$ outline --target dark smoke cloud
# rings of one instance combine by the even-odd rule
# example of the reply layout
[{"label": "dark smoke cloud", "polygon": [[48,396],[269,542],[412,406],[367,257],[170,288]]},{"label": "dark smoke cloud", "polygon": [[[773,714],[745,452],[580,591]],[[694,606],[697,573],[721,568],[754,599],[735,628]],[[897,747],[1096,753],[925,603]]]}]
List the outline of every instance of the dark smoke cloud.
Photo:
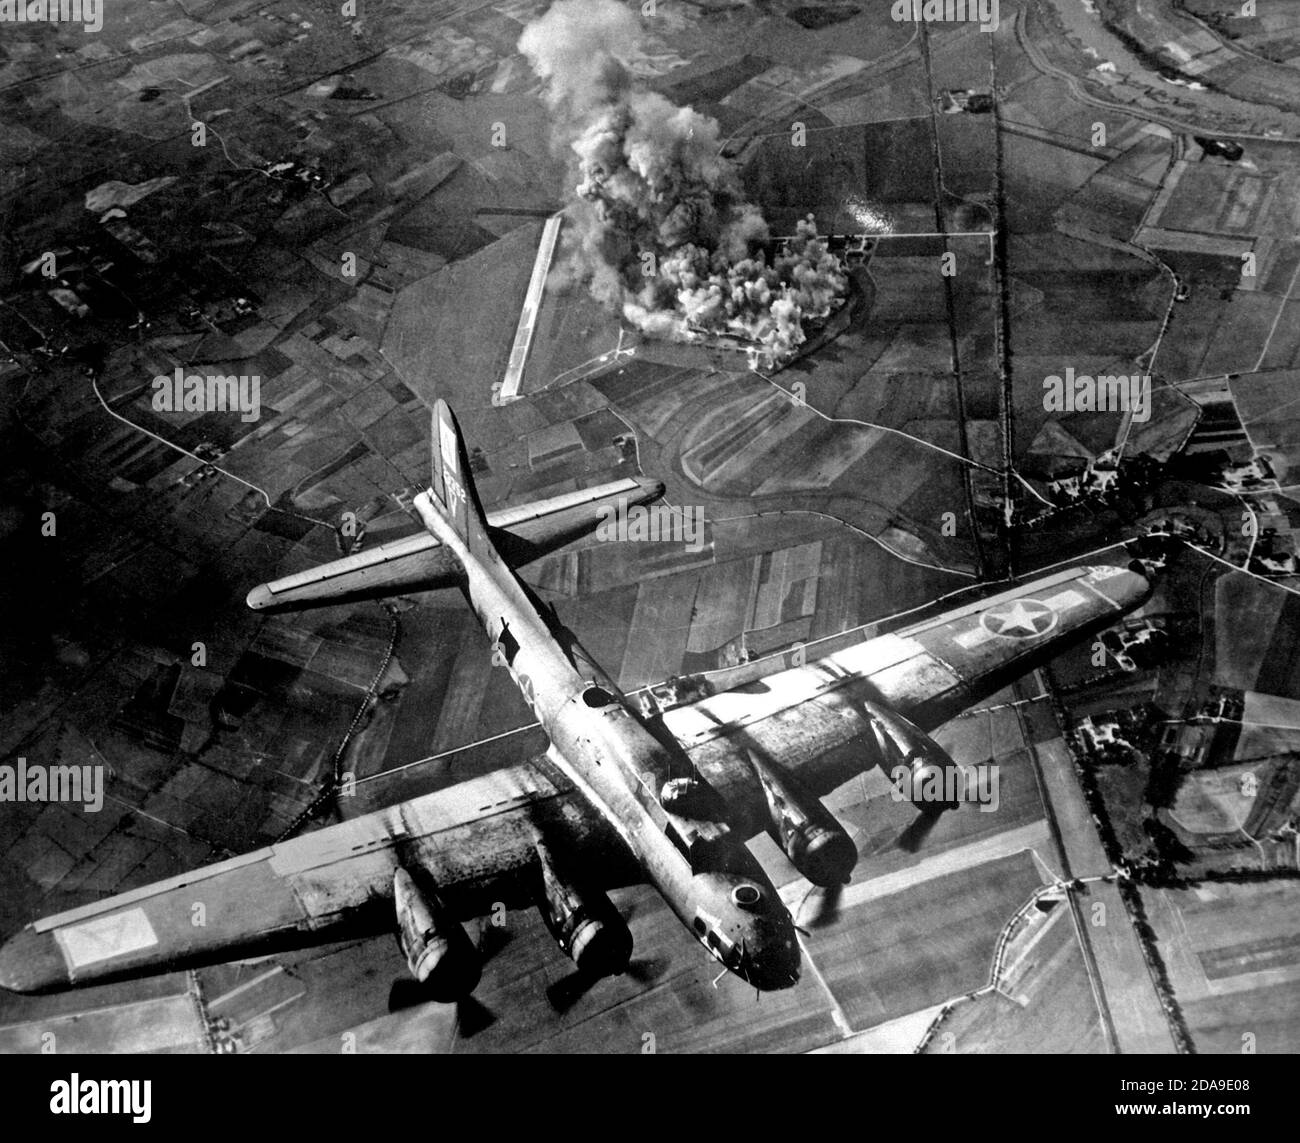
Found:
[{"label": "dark smoke cloud", "polygon": [[559,139],[574,155],[580,180],[570,214],[578,240],[568,272],[586,282],[597,299],[621,307],[625,317],[644,332],[678,338],[731,335],[763,347],[752,356],[771,363],[788,358],[805,339],[804,322],[824,318],[845,295],[848,282],[837,259],[828,253],[809,216],[786,254],[768,263],[759,247],[769,236],[760,209],[746,201],[732,164],[718,154],[721,141],[717,121],[636,85],[625,63],[635,57],[642,30],[635,15],[615,0],[559,0],[525,29],[518,46],[543,81]]}]

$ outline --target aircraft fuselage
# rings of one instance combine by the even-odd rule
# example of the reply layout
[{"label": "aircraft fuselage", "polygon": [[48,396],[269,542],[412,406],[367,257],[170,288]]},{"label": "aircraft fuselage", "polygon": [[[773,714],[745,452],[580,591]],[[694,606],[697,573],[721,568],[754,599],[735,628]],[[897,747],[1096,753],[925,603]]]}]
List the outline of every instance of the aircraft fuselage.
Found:
[{"label": "aircraft fuselage", "polygon": [[729,836],[726,822],[718,819],[687,820],[663,810],[658,793],[667,779],[684,776],[685,756],[651,733],[613,684],[595,671],[580,645],[565,646],[509,568],[494,553],[474,554],[425,492],[414,500],[425,526],[460,560],[465,570],[464,594],[494,646],[494,660],[508,670],[551,741],[550,757],[621,836],[669,906],[717,960],[756,987],[773,990],[797,983],[800,957],[792,919],[771,882],[745,846]]}]

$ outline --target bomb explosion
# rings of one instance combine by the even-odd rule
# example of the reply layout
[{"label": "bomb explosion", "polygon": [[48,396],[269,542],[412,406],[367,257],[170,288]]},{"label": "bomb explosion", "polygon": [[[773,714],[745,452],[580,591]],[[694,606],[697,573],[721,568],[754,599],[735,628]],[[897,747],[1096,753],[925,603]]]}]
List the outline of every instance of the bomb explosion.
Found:
[{"label": "bomb explosion", "polygon": [[559,0],[542,16],[527,26],[518,45],[546,86],[545,97],[555,117],[557,141],[573,153],[580,178],[570,215],[577,242],[561,272],[586,283],[597,300],[621,307],[626,319],[648,334],[684,340],[736,337],[751,347],[751,364],[762,358],[769,366],[789,359],[807,337],[805,325],[825,319],[846,296],[848,281],[838,260],[828,252],[809,215],[783,253],[769,263],[762,248],[769,230],[757,206],[746,201],[732,164],[721,156],[718,122],[639,87],[625,65],[635,55],[641,27],[635,16],[615,0]]}]

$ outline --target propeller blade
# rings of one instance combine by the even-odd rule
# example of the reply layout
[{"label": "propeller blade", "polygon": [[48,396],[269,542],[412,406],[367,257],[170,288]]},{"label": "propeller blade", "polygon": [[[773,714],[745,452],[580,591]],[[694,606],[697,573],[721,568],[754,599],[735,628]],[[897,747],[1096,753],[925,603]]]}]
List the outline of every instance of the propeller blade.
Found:
[{"label": "propeller blade", "polygon": [[895,843],[897,847],[909,853],[916,853],[926,841],[943,814],[944,808],[934,810],[922,809],[916,817],[898,836]]},{"label": "propeller blade", "polygon": [[388,1001],[388,1011],[391,1015],[429,1002],[429,998],[425,995],[418,982],[409,978],[398,978],[391,985]]},{"label": "propeller blade", "polygon": [[511,933],[503,927],[484,922],[482,926],[478,942],[478,949],[483,961],[488,961],[503,949],[511,940]]},{"label": "propeller blade", "polygon": [[[823,928],[838,921],[843,886],[820,887],[814,886],[805,895],[797,911],[796,925],[808,929]],[[806,906],[810,901],[815,902],[815,911],[805,919],[803,915]]]},{"label": "propeller blade", "polygon": [[[455,1002],[457,1035],[467,1039],[495,1023],[496,1015],[471,994]],[[395,1014],[437,1002],[440,1008],[447,1007],[444,1003],[433,1000],[421,984],[410,978],[397,978],[390,988],[388,1007],[389,1014]]]},{"label": "propeller blade", "polygon": [[597,982],[599,978],[577,971],[547,986],[546,994],[551,1007],[559,1014],[563,1015],[576,1005]]},{"label": "propeller blade", "polygon": [[457,1002],[457,1023],[459,1034],[462,1038],[468,1038],[484,1030],[496,1021],[495,1014],[472,995]]},{"label": "propeller blade", "polygon": [[[549,985],[545,991],[553,1009],[560,1014],[565,1014],[598,983],[607,978],[576,971],[564,978]],[[643,958],[630,961],[623,975],[628,975],[639,984],[648,985],[661,978],[669,966],[665,958]]]},{"label": "propeller blade", "polygon": [[663,958],[646,958],[642,960],[634,960],[629,963],[626,973],[640,984],[647,985],[652,983],[662,977],[668,966],[667,960]]}]

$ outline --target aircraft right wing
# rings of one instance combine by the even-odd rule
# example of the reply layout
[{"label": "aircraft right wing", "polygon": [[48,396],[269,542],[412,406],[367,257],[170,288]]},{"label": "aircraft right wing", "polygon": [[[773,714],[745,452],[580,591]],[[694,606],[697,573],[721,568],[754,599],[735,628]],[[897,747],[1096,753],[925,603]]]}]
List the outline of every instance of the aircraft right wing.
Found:
[{"label": "aircraft right wing", "polygon": [[498,901],[513,909],[536,903],[537,838],[544,838],[550,847],[582,853],[584,867],[596,872],[604,890],[638,882],[642,873],[619,836],[543,759],[536,759],[280,843],[33,922],[0,947],[0,987],[21,992],[43,992],[252,957],[396,929],[392,881],[399,865],[429,876],[452,914],[464,918],[486,915]]}]

